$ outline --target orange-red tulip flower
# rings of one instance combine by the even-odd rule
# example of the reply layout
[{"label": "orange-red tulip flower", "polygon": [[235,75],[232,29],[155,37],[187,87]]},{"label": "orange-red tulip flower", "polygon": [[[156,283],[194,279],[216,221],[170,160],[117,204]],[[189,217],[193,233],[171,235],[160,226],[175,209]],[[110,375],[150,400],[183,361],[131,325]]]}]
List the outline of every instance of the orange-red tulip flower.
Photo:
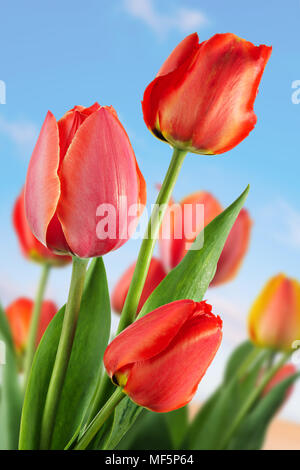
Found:
[{"label": "orange-red tulip flower", "polygon": [[163,306],[155,310],[133,323],[114,339],[107,348],[104,357],[104,363],[108,374],[116,384],[122,387],[124,392],[137,404],[157,412],[169,412],[185,405],[193,398],[199,383],[213,359],[220,345],[222,336],[222,320],[211,312],[211,306],[203,302],[197,303],[190,300],[179,300]]},{"label": "orange-red tulip flower", "polygon": [[97,103],[88,108],[76,106],[57,121],[51,112],[47,114],[29,164],[25,189],[25,208],[30,227],[39,241],[55,252],[69,253],[83,258],[100,256],[123,245],[128,239],[133,230],[144,207],[146,196],[146,188],[144,179],[138,167],[130,141],[115,112],[112,107],[102,107]]},{"label": "orange-red tulip flower", "polygon": [[277,350],[290,350],[293,346],[293,342],[300,339],[300,284],[297,280],[288,278],[283,274],[279,274],[269,280],[255,301],[250,311],[248,322],[250,337],[254,343],[260,346],[273,348]]},{"label": "orange-red tulip flower", "polygon": [[[137,311],[138,314],[145,302],[153,291],[160,283],[166,275],[166,273],[159,259],[153,257],[150,264],[149,269],[145,283],[140,300]],[[111,299],[113,309],[116,313],[121,314],[127,295],[134,271],[136,262],[129,267],[120,279],[116,285],[113,291]]]},{"label": "orange-red tulip flower", "polygon": [[[11,330],[14,343],[18,353],[22,353],[26,347],[29,334],[30,325],[34,304],[32,300],[27,298],[22,297],[11,303],[6,309],[6,314]],[[51,301],[43,301],[37,335],[37,345],[38,345],[48,325],[58,310],[56,305]]]},{"label": "orange-red tulip flower", "polygon": [[183,40],[175,49],[163,65],[156,77],[146,88],[142,105],[145,123],[151,132],[160,139],[178,148],[201,154],[219,154],[230,150],[246,138],[255,125],[257,120],[253,108],[259,85],[266,64],[271,54],[272,48],[264,45],[256,47],[251,43],[232,34],[217,34],[210,39],[199,44],[198,34],[194,33]]},{"label": "orange-red tulip flower", "polygon": [[[289,377],[293,376],[297,371],[297,369],[295,365],[291,363],[287,364],[285,364],[273,377],[267,385],[263,391],[263,396],[267,395],[274,387]],[[289,387],[286,393],[285,400],[289,398],[293,391],[293,385]]]},{"label": "orange-red tulip flower", "polygon": [[46,262],[56,266],[64,265],[72,260],[70,256],[56,255],[38,241],[31,231],[25,214],[24,195],[24,188],[21,192],[15,203],[13,211],[13,223],[23,255],[30,260],[43,263]]},{"label": "orange-red tulip flower", "polygon": [[[196,237],[206,225],[207,225],[218,215],[222,212],[222,207],[215,197],[206,191],[199,191],[185,198],[178,204],[170,205],[167,211],[162,224],[159,243],[160,251],[160,255],[164,266],[167,271],[174,268],[180,262],[187,252]],[[247,252],[249,244],[252,223],[247,209],[242,209],[228,237],[219,260],[216,273],[211,285],[214,286],[225,283],[235,277]],[[197,207],[203,206],[203,217],[197,217]]]}]

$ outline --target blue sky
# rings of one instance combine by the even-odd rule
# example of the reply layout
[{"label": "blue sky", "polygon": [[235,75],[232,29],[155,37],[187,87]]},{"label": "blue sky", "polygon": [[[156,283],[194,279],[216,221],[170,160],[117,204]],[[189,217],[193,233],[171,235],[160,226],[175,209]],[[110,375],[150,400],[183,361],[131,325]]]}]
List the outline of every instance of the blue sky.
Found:
[{"label": "blue sky", "polygon": [[[140,104],[145,87],[152,79],[169,53],[184,36],[197,30],[202,41],[219,32],[232,32],[257,44],[262,43],[273,46],[273,53],[264,75],[255,107],[258,120],[256,128],[244,142],[226,155],[215,157],[188,155],[175,190],[176,199],[196,190],[205,189],[214,193],[224,205],[230,204],[250,182],[251,191],[247,204],[254,222],[251,248],[238,278],[229,285],[209,291],[207,297],[223,317],[225,324],[224,344],[214,367],[203,384],[205,394],[216,380],[230,348],[245,336],[245,320],[250,304],[267,278],[280,271],[299,278],[300,231],[299,144],[300,106],[292,103],[292,82],[300,80],[299,59],[299,0],[285,2],[270,0],[249,2],[184,0],[127,0],[47,1],[29,0],[25,2],[13,0],[1,7],[1,27],[0,32],[1,54],[0,80],[6,83],[6,104],[0,104],[0,149],[2,168],[0,208],[1,221],[0,248],[0,298],[5,305],[18,295],[33,295],[40,268],[28,263],[21,257],[11,223],[11,208],[24,180],[28,163],[37,134],[48,109],[58,117],[76,104],[89,105],[95,101],[115,107],[131,139],[142,171],[147,181],[149,202],[154,202],[156,183],[162,180],[170,158],[170,148],[153,138],[144,124]],[[138,241],[131,241],[119,251],[105,257],[110,285],[114,283],[124,268],[135,259]],[[48,295],[59,303],[65,302],[70,270],[64,269],[52,273]],[[285,411],[292,417],[296,417],[293,403]]]}]

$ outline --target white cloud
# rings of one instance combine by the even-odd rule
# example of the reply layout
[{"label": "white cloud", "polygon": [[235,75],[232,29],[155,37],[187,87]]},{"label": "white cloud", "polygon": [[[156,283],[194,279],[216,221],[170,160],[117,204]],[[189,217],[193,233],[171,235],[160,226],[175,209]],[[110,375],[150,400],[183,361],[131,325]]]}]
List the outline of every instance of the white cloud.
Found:
[{"label": "white cloud", "polygon": [[168,14],[160,13],[155,6],[154,0],[124,0],[125,10],[131,15],[143,21],[159,35],[166,35],[172,30],[176,30],[183,33],[194,32],[195,29],[205,26],[208,22],[207,18],[200,10],[181,7],[174,10]]},{"label": "white cloud", "polygon": [[9,139],[13,141],[16,146],[18,147],[18,151],[25,155],[27,152],[32,151],[38,135],[38,129],[36,125],[30,121],[22,120],[9,121],[2,116],[0,116],[0,133],[6,135]]}]

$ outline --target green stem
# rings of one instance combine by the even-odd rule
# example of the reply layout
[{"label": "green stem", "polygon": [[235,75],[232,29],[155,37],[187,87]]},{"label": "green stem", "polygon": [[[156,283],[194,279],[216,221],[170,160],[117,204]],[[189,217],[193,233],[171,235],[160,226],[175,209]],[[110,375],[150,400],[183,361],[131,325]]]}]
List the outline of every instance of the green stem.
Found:
[{"label": "green stem", "polygon": [[286,362],[289,358],[292,352],[289,352],[284,354],[280,360],[273,366],[271,370],[267,371],[264,377],[258,386],[251,393],[235,419],[229,429],[224,439],[220,448],[222,450],[226,449],[231,439],[245,417],[256,401],[260,396],[266,386],[278,371]]},{"label": "green stem", "polygon": [[42,423],[41,436],[41,449],[49,449],[51,442],[55,421],[56,414],[59,403],[69,362],[70,358],[75,334],[80,307],[86,272],[86,268],[88,261],[73,256],[73,265],[71,281],[68,299],[66,306],[61,334],[51,378],[47,394]]},{"label": "green stem", "polygon": [[237,372],[237,378],[242,379],[247,372],[250,367],[251,366],[261,357],[265,356],[267,352],[263,349],[257,347],[256,346],[246,358],[244,362],[241,365]]},{"label": "green stem", "polygon": [[119,333],[135,320],[136,313],[147,275],[153,252],[156,241],[162,220],[166,210],[182,165],[187,152],[182,150],[174,149],[171,161],[163,183],[157,198],[155,206],[150,218],[142,244],[139,253],[135,269],[130,286],[122,312],[119,324],[118,333]]},{"label": "green stem", "polygon": [[85,431],[74,448],[74,450],[85,450],[108,418],[122,399],[126,396],[123,392],[121,388],[118,387],[117,389],[105,404]]},{"label": "green stem", "polygon": [[31,321],[30,326],[28,342],[26,351],[25,362],[25,379],[24,383],[26,388],[36,348],[36,344],[37,334],[40,318],[41,309],[45,291],[50,269],[50,265],[48,263],[44,263],[42,267],[42,271],[35,300]]},{"label": "green stem", "polygon": [[[137,310],[140,299],[147,275],[154,248],[162,220],[166,210],[182,165],[187,152],[178,149],[174,149],[171,161],[159,193],[156,202],[155,207],[150,218],[139,253],[134,273],[122,312],[117,333],[118,334],[135,320]],[[111,392],[111,382],[106,374],[100,382],[93,399],[87,425],[101,407]]]}]

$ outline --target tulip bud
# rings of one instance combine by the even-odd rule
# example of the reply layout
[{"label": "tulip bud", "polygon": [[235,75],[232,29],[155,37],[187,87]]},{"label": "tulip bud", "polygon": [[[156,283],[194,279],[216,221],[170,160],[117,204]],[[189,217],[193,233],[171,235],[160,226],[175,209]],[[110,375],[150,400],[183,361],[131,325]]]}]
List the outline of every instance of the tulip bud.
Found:
[{"label": "tulip bud", "polygon": [[[216,198],[208,192],[204,191],[198,191],[185,198],[178,204],[170,205],[163,220],[161,229],[159,242],[160,254],[164,267],[167,271],[176,267],[186,254],[192,243],[200,232],[216,217],[222,212],[222,207]],[[225,283],[234,278],[237,274],[248,249],[250,238],[252,223],[247,209],[242,209],[233,226],[227,239],[219,260],[214,278],[210,285],[215,286]],[[203,206],[203,218],[197,222],[197,207]]]},{"label": "tulip bud", "polygon": [[199,44],[198,34],[194,33],[183,40],[175,49],[163,65],[157,76],[149,85],[145,91],[142,105],[145,123],[149,129],[155,136],[177,148],[200,154],[219,154],[230,150],[246,138],[255,125],[257,119],[253,109],[254,103],[265,66],[271,54],[272,48],[262,45],[258,47],[232,34],[217,34],[210,39]]},{"label": "tulip bud", "polygon": [[157,412],[168,412],[184,406],[193,398],[199,383],[213,359],[220,345],[222,336],[222,320],[211,313],[212,307],[205,302],[196,303],[191,300],[179,300],[163,306],[140,318],[119,334],[110,344],[107,348],[104,355],[104,364],[108,374],[112,379],[114,383],[122,387],[124,392],[137,404]]},{"label": "tulip bud", "polygon": [[23,255],[27,258],[33,261],[42,263],[46,262],[54,266],[61,266],[71,262],[71,257],[68,256],[56,255],[38,241],[31,231],[25,214],[24,195],[24,188],[21,192],[15,203],[13,211],[13,223]]},{"label": "tulip bud", "polygon": [[288,278],[283,274],[279,274],[269,280],[255,301],[250,311],[248,321],[249,335],[253,342],[259,346],[272,348],[278,350],[291,350],[293,342],[300,339],[300,284],[297,280]]},{"label": "tulip bud", "polygon": [[[10,304],[6,309],[7,318],[11,329],[12,335],[16,350],[21,355],[26,348],[29,333],[32,314],[34,306],[34,302],[30,299],[26,298],[19,298]],[[48,325],[58,310],[56,305],[51,301],[44,301],[42,305],[39,324],[37,334],[37,340],[36,345],[38,345]]]},{"label": "tulip bud", "polygon": [[32,155],[28,170],[25,189],[25,203],[26,213],[30,227],[39,241],[56,253],[67,253],[84,258],[101,256],[122,246],[128,239],[134,229],[143,210],[146,198],[146,188],[144,179],[138,167],[130,141],[115,112],[112,107],[102,107],[96,103],[88,109],[78,105],[69,111],[57,122],[52,113],[48,112]]},{"label": "tulip bud", "polygon": [[[160,261],[154,257],[153,257],[150,264],[147,276],[141,296],[137,311],[138,314],[145,302],[153,291],[160,283],[166,275],[166,273]],[[135,268],[136,262],[129,267],[118,282],[113,291],[112,296],[112,307],[115,312],[119,314],[121,313],[125,302],[132,278]]]}]

